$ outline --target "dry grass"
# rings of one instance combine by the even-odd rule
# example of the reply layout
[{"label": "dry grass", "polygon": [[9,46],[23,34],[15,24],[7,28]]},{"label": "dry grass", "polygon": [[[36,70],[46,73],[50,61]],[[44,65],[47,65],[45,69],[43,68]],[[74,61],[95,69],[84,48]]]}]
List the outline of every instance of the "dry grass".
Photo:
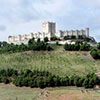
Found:
[{"label": "dry grass", "polygon": [[[8,85],[0,84],[0,100],[96,100],[100,100],[100,93],[93,91],[89,90],[89,92],[86,92],[86,90],[82,88],[71,87],[67,87],[53,88],[47,88],[44,90],[42,90],[38,88],[30,89],[32,88],[21,87],[21,88],[13,86],[12,84]],[[84,90],[84,93],[81,92],[80,89]],[[16,98],[17,96],[17,99]]]},{"label": "dry grass", "polygon": [[49,89],[51,90],[48,89],[49,92],[48,97],[43,96],[42,100],[100,100],[100,93],[94,92],[96,91],[91,91],[91,90],[87,92],[85,91],[87,90],[83,89],[84,91],[84,93],[81,92],[79,88],[75,88],[71,87],[73,88],[61,88]]},{"label": "dry grass", "polygon": [[36,100],[39,93],[40,93],[41,89],[34,89],[23,87],[22,88],[16,87],[13,85],[8,85],[0,84],[0,100]]}]

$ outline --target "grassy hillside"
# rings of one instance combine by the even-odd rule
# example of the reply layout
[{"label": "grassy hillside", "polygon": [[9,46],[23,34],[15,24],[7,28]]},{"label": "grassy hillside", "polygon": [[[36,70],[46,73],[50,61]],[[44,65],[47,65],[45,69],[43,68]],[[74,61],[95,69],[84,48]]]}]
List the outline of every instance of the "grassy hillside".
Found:
[{"label": "grassy hillside", "polygon": [[61,47],[57,47],[56,50],[55,50],[51,52],[45,52],[47,51],[43,52],[44,51],[39,52],[35,52],[31,51],[19,53],[9,54],[4,54],[0,55],[0,66],[1,70],[3,68],[12,68],[20,70],[27,69],[33,69],[31,70],[37,69],[42,70],[46,70],[54,74],[63,76],[64,75],[78,74],[83,75],[91,71],[95,71],[95,72],[100,70],[100,61],[97,61],[93,60],[89,53],[90,52],[71,52],[65,51],[64,52],[63,47],[59,46]]}]

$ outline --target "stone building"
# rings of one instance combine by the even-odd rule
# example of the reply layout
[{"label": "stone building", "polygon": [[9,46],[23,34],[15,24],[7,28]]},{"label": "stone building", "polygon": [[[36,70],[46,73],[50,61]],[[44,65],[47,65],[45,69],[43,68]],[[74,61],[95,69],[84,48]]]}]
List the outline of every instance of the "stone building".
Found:
[{"label": "stone building", "polygon": [[50,22],[44,22],[42,25],[42,32],[34,33],[27,34],[23,35],[15,36],[10,36],[8,37],[8,41],[9,43],[20,44],[22,43],[27,44],[30,39],[34,37],[36,41],[39,37],[42,41],[45,37],[48,37],[49,41],[51,37],[55,36],[61,39],[65,36],[72,36],[72,35],[76,36],[77,39],[79,35],[86,37],[89,37],[89,28],[87,28],[84,30],[76,30],[66,31],[58,30],[60,31],[56,32],[56,23]]}]

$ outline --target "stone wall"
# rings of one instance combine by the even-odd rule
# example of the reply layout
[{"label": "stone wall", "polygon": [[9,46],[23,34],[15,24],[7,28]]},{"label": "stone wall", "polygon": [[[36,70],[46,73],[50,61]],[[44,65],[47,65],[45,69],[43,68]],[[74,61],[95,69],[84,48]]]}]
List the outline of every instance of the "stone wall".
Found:
[{"label": "stone wall", "polygon": [[84,29],[86,30],[77,30],[65,31],[61,31],[61,30],[56,33],[55,32],[55,36],[60,37],[58,38],[63,38],[65,36],[72,36],[73,35],[77,37],[77,39],[79,35],[86,36],[84,37],[89,37],[89,28]]},{"label": "stone wall", "polygon": [[34,37],[36,41],[39,37],[41,40],[44,40],[45,37],[48,37],[49,41],[52,36],[56,36],[62,39],[63,37],[69,35],[69,36],[76,35],[74,36],[78,37],[78,35],[82,35],[86,37],[89,37],[89,28],[87,28],[84,30],[77,30],[65,31],[61,31],[61,30],[57,32],[56,31],[56,24],[51,22],[46,22],[42,24],[43,33],[42,31],[42,33],[40,32],[36,33],[32,33],[24,35],[14,36],[10,36],[8,37],[8,41],[9,43],[20,44],[22,43],[27,44],[30,39]]}]

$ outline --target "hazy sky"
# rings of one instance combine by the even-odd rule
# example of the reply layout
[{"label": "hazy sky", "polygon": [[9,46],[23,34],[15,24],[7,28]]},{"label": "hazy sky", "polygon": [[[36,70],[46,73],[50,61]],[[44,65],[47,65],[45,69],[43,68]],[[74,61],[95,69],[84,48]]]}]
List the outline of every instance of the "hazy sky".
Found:
[{"label": "hazy sky", "polygon": [[90,35],[95,37],[96,39],[96,40],[100,41],[100,0],[0,0],[0,41],[7,40],[8,36],[11,35],[27,34],[31,32],[37,32],[42,31],[41,24],[45,21],[52,21],[57,23],[57,30],[61,30],[59,29],[65,30],[84,29],[87,27],[91,28],[90,29]]}]

